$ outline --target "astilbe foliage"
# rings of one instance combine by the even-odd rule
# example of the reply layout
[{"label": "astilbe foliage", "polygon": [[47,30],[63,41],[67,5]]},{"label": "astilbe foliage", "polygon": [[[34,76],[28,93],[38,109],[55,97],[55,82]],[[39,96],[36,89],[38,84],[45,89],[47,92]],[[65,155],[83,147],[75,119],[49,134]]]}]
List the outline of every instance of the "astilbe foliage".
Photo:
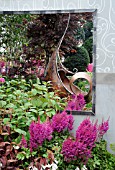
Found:
[{"label": "astilbe foliage", "polygon": [[52,134],[53,130],[51,126],[49,121],[47,121],[43,123],[41,123],[38,121],[37,123],[33,122],[31,123],[29,128],[30,136],[30,148],[31,152],[35,147],[35,150],[38,146],[42,145],[43,142],[47,139],[47,140],[51,140],[52,138]]},{"label": "astilbe foliage", "polygon": [[97,121],[94,123],[91,122],[89,118],[86,118],[80,125],[76,131],[76,136],[75,140],[69,139],[67,139],[63,142],[62,147],[62,153],[64,157],[65,161],[69,162],[70,161],[79,159],[83,162],[86,163],[91,156],[91,152],[93,148],[94,146],[95,148],[95,142],[98,140],[99,136],[98,134],[101,134],[101,138],[107,131],[109,126],[108,125],[108,120],[104,122],[102,122],[102,124],[98,126]]}]

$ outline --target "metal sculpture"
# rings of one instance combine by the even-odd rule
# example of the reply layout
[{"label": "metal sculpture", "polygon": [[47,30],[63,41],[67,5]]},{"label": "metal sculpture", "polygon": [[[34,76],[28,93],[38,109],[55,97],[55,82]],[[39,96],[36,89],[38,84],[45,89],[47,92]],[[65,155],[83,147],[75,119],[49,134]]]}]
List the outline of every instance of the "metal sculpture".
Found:
[{"label": "metal sculpture", "polygon": [[[78,72],[74,74],[73,72],[67,70],[63,65],[60,60],[59,54],[59,50],[65,35],[69,25],[70,18],[70,14],[69,13],[68,22],[66,28],[63,35],[58,44],[49,61],[46,71],[45,76],[45,80],[53,82],[52,83],[52,88],[55,90],[57,90],[57,92],[60,97],[64,97],[68,95],[68,93],[72,94],[76,94],[77,95],[81,93],[84,94],[84,97],[87,103],[91,101],[92,89],[92,81],[90,77],[87,73],[83,72]],[[75,80],[80,79],[78,78],[83,78],[87,80],[89,83],[89,92],[87,93],[81,91],[81,89],[73,84]],[[67,79],[69,78],[65,75],[68,73],[72,75],[71,79]],[[58,63],[57,64],[57,59],[60,62]]]}]

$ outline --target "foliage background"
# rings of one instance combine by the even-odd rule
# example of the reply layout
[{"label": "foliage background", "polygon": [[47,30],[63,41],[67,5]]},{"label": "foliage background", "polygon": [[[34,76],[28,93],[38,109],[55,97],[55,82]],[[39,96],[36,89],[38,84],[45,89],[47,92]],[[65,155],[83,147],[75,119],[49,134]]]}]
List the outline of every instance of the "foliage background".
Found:
[{"label": "foliage background", "polygon": [[[0,48],[1,46],[0,55],[0,60],[4,61],[5,59],[6,73],[11,77],[16,75],[28,77],[32,75],[39,76],[39,71],[38,67],[42,65],[42,68],[46,68],[46,66],[52,53],[57,45],[65,29],[66,23],[67,25],[68,14],[52,14],[32,15],[28,14],[16,15],[9,15],[0,15]],[[74,56],[75,51],[80,42],[85,44],[85,42],[88,38],[92,36],[93,27],[92,22],[92,13],[82,13],[80,14],[71,14],[70,24],[61,47],[60,50],[60,56],[66,58],[68,55],[71,56],[71,51]],[[84,46],[88,52],[90,56],[92,62],[92,56],[90,55],[92,50],[92,46],[91,42],[89,42],[89,46],[87,45]],[[84,66],[86,70],[89,60],[85,62]],[[90,51],[88,51],[90,44],[91,44]],[[72,67],[67,65],[69,69]],[[75,66],[77,65],[73,65],[73,70]],[[79,66],[82,63],[78,63]],[[65,60],[66,64],[68,62]],[[78,51],[77,53],[79,53],[79,49]]]}]

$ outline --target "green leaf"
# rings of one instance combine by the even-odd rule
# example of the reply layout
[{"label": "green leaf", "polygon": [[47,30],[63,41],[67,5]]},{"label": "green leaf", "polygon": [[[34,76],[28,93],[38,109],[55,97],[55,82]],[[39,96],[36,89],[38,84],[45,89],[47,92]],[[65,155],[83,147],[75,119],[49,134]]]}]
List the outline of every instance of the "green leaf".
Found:
[{"label": "green leaf", "polygon": [[43,157],[47,158],[49,156],[47,154],[43,154]]},{"label": "green leaf", "polygon": [[44,108],[49,104],[46,102],[42,104],[42,108]]},{"label": "green leaf", "polygon": [[26,136],[26,132],[24,130],[18,129],[14,129],[14,131],[19,133],[20,134],[24,134],[22,135]]},{"label": "green leaf", "polygon": [[8,95],[2,94],[0,94],[0,99],[2,99]]},{"label": "green leaf", "polygon": [[115,152],[115,142],[114,144],[110,144],[110,146],[111,150]]},{"label": "green leaf", "polygon": [[36,89],[32,89],[31,92],[34,97],[38,92]]},{"label": "green leaf", "polygon": [[3,121],[4,124],[9,123],[10,119],[11,118],[4,118]]},{"label": "green leaf", "polygon": [[39,115],[43,115],[44,113],[44,111],[39,111],[39,113],[38,111]]},{"label": "green leaf", "polygon": [[20,142],[22,138],[21,134],[20,136],[18,136],[15,140],[16,143],[20,143]]},{"label": "green leaf", "polygon": [[16,108],[16,105],[12,104],[14,103],[10,103],[5,107],[8,108]]},{"label": "green leaf", "polygon": [[31,102],[34,107],[38,107],[42,106],[43,102],[39,99],[32,99]]},{"label": "green leaf", "polygon": [[13,93],[18,96],[20,95],[21,97],[22,93],[21,90],[17,90]]},{"label": "green leaf", "polygon": [[32,113],[37,113],[39,112],[35,109],[31,109],[28,111],[34,112]]},{"label": "green leaf", "polygon": [[1,108],[5,106],[7,104],[6,101],[2,101],[4,100],[0,101],[0,106]]},{"label": "green leaf", "polygon": [[25,103],[24,108],[25,106],[25,110],[29,108],[32,104],[30,102],[26,102],[28,103]]}]

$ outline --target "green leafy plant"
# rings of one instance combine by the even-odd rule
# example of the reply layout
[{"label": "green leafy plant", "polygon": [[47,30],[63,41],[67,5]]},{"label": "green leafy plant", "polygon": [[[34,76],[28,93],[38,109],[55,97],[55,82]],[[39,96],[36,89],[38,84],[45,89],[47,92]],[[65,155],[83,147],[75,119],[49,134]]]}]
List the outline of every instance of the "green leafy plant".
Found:
[{"label": "green leafy plant", "polygon": [[73,71],[74,68],[77,68],[79,72],[80,71],[86,71],[86,69],[90,61],[88,52],[87,51],[84,47],[77,47],[76,49],[76,53],[74,54],[67,54],[67,56],[63,64],[65,64],[63,65],[71,71]]},{"label": "green leafy plant", "polygon": [[115,151],[115,143],[111,144],[110,143],[110,148],[114,153]]},{"label": "green leafy plant", "polygon": [[1,114],[0,114],[3,121],[2,122],[3,125],[8,125],[12,129],[12,133],[13,139],[14,140],[18,143],[19,143],[22,134],[26,136],[28,139],[28,128],[32,120],[35,121],[37,120],[38,116],[40,116],[41,121],[45,121],[46,117],[51,117],[59,110],[63,110],[66,104],[65,99],[61,99],[60,97],[56,96],[54,92],[47,92],[50,87],[50,83],[48,83],[44,82],[42,86],[38,78],[36,84],[27,84],[25,80],[21,80],[21,81],[16,80],[6,81],[6,85],[5,83],[4,86],[0,86],[0,110]]},{"label": "green leafy plant", "polygon": [[106,148],[107,142],[104,140],[99,141],[101,142],[96,143],[96,145],[93,149],[92,152],[92,156],[88,161],[87,168],[90,170],[97,170],[97,169],[101,170],[105,169],[106,170],[114,170],[115,168],[115,155],[112,154],[108,152]]},{"label": "green leafy plant", "polygon": [[[93,147],[95,150],[95,144],[101,144],[99,140],[101,139],[108,129],[108,120],[97,126],[97,122],[93,123],[91,122],[89,118],[85,119],[80,125],[76,131],[76,137],[73,136],[70,132],[71,128],[69,128],[73,126],[73,119],[72,115],[68,115],[64,110],[61,114],[57,113],[59,114],[54,115],[52,119],[47,121],[41,124],[39,119],[38,118],[38,122],[32,122],[29,128],[30,138],[31,139],[27,140],[23,137],[22,136],[21,145],[21,152],[18,153],[17,158],[21,160],[24,160],[25,164],[21,165],[26,168],[27,162],[31,164],[33,163],[35,167],[39,169],[43,166],[41,165],[47,166],[51,166],[53,162],[58,161],[58,165],[57,169],[62,169],[68,170],[69,167],[73,170],[77,167],[82,168],[84,164],[84,162],[87,166],[87,162],[93,154]],[[97,141],[99,141],[99,142],[95,143]],[[94,164],[97,164],[98,160],[97,162]],[[92,150],[92,155],[91,153]],[[43,162],[44,159],[44,164]]]},{"label": "green leafy plant", "polygon": [[85,41],[83,45],[87,50],[89,54],[90,59],[90,63],[94,62],[93,61],[93,36],[90,37]]}]

